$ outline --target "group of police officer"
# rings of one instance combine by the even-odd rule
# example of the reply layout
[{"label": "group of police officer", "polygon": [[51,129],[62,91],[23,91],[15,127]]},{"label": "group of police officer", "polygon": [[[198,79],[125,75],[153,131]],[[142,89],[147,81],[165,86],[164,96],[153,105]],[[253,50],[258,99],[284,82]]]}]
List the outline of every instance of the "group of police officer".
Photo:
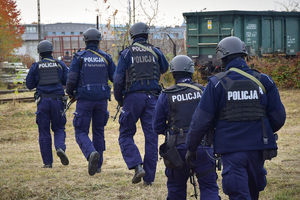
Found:
[{"label": "group of police officer", "polygon": [[[259,193],[266,187],[266,171],[263,166],[266,159],[271,159],[277,155],[276,132],[284,125],[286,115],[276,85],[270,76],[258,72],[249,68],[245,60],[247,53],[245,43],[233,36],[222,39],[216,49],[217,57],[221,59],[226,71],[211,77],[206,87],[193,81],[194,63],[188,56],[181,55],[174,57],[170,63],[170,69],[176,84],[163,90],[159,84],[160,77],[169,69],[169,63],[160,49],[148,43],[149,27],[144,23],[138,22],[129,29],[133,43],[121,52],[116,67],[110,55],[99,49],[99,43],[102,39],[101,34],[97,29],[91,28],[84,32],[85,49],[76,53],[69,69],[62,61],[54,60],[52,56],[53,48],[52,44],[45,40],[39,43],[37,48],[42,60],[32,65],[26,79],[28,89],[36,89],[36,100],[37,104],[36,121],[38,125],[40,150],[45,168],[52,168],[53,159],[50,126],[54,134],[54,144],[57,154],[63,165],[68,165],[69,161],[66,154],[65,133],[66,116],[62,112],[64,108],[64,84],[71,102],[77,101],[73,121],[76,141],[88,162],[88,172],[91,176],[101,172],[105,148],[104,129],[110,116],[107,108],[111,90],[107,80],[113,82],[115,98],[121,108],[119,120],[119,143],[121,152],[128,169],[134,170],[132,183],[139,183],[143,179],[144,185],[152,185],[154,181],[158,157],[158,151],[165,161],[168,193],[167,200],[186,199],[187,180],[192,173],[196,174],[200,191],[200,199],[220,199],[215,168],[216,159],[221,159],[223,164],[222,181],[223,191],[232,199],[258,199]],[[145,153],[143,159],[134,141],[137,120],[140,120],[145,139]],[[158,134],[165,134],[165,143],[158,147]],[[91,120],[92,122],[92,141],[88,135]]]}]

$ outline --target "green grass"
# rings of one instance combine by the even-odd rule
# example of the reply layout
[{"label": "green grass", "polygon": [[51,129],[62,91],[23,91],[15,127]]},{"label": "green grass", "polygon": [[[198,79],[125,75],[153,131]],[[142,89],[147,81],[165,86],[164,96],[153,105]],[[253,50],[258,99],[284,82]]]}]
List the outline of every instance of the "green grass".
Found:
[{"label": "green grass", "polygon": [[[54,161],[52,169],[42,169],[42,161],[39,148],[37,126],[35,122],[35,117],[36,105],[33,103],[7,103],[5,104],[0,104],[0,169],[0,199],[55,199],[59,200],[64,199],[127,199],[133,200],[148,199],[165,199],[167,194],[166,179],[164,172],[164,165],[162,160],[158,161],[156,177],[154,184],[150,187],[146,187],[140,183],[133,185],[131,181],[134,172],[127,169],[125,162],[123,160],[118,143],[118,120],[114,120],[110,117],[105,129],[106,147],[102,172],[89,177],[87,168],[88,164],[77,144],[75,140],[74,129],[72,123],[75,104],[73,104],[67,114],[66,137],[67,152],[70,162],[69,166],[63,166],[56,155],[53,146],[53,153]],[[287,120],[285,126],[278,132],[279,136],[278,145],[279,147],[278,156],[270,161],[266,161],[265,167],[268,169],[268,184],[266,188],[260,195],[260,199],[281,200],[300,199],[300,171],[299,164],[300,154],[299,150],[300,136],[300,128],[299,124],[300,112],[299,104],[300,94],[300,90],[281,90],[280,93],[286,109],[287,115]],[[137,134],[134,138],[143,155],[144,150],[144,140],[140,125],[138,124]],[[114,116],[116,112],[117,103],[112,100],[109,104],[110,116]],[[220,189],[220,196],[224,199],[229,199],[222,191],[221,178],[221,173],[217,172],[219,176],[218,182]],[[187,199],[195,199],[189,195],[194,194],[193,187],[188,183],[188,195]],[[31,96],[31,93],[21,93],[17,95]],[[159,144],[163,142],[164,138],[160,135]],[[3,98],[9,95],[1,95]]]}]

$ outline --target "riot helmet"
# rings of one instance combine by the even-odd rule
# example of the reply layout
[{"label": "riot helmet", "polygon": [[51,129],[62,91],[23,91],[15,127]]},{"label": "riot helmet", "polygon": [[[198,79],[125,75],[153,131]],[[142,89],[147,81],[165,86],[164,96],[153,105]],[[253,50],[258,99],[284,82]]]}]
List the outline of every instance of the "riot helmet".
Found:
[{"label": "riot helmet", "polygon": [[83,35],[83,39],[85,42],[92,41],[101,41],[102,39],[101,33],[96,29],[94,28],[90,28],[86,30]]},{"label": "riot helmet", "polygon": [[51,42],[47,40],[44,40],[40,42],[37,47],[37,50],[39,54],[47,52],[53,52],[53,46]]},{"label": "riot helmet", "polygon": [[194,72],[194,63],[191,58],[185,55],[178,55],[171,60],[170,65],[170,71],[171,73],[178,72],[185,72],[193,74]]},{"label": "riot helmet", "polygon": [[132,39],[136,38],[135,37],[135,36],[140,35],[148,35],[150,33],[150,29],[149,26],[142,22],[139,22],[135,23],[135,24],[131,26],[130,31],[131,40]]},{"label": "riot helmet", "polygon": [[225,38],[220,41],[216,49],[217,59],[222,59],[230,55],[237,54],[244,54],[244,56],[248,55],[245,43],[238,38],[238,37],[231,36]]}]

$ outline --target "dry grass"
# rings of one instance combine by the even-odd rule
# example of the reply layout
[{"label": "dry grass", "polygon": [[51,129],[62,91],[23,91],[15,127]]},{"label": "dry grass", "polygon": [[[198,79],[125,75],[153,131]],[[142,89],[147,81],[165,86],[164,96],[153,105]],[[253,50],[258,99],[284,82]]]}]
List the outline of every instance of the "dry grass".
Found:
[{"label": "dry grass", "polygon": [[[53,150],[54,160],[53,169],[42,169],[42,161],[39,149],[37,126],[35,122],[35,115],[36,105],[33,103],[9,103],[0,105],[0,126],[1,128],[0,139],[1,150],[0,163],[1,170],[0,175],[0,199],[133,199],[156,199],[160,200],[166,198],[167,191],[166,184],[166,178],[164,174],[164,165],[161,159],[158,163],[155,183],[150,187],[145,187],[141,183],[133,185],[131,181],[134,172],[128,170],[120,152],[118,141],[118,121],[113,121],[111,117],[105,129],[106,145],[107,149],[104,154],[104,161],[101,173],[93,176],[88,176],[87,166],[88,164],[76,143],[72,124],[73,114],[75,108],[74,104],[68,112],[66,128],[67,136],[66,140],[67,152],[70,162],[69,166],[63,166]],[[265,190],[261,194],[261,199],[300,199],[300,170],[298,167],[300,151],[298,147],[300,142],[299,109],[300,90],[284,90],[280,91],[287,113],[287,120],[283,129],[278,132],[279,136],[278,147],[279,145],[279,155],[271,161],[266,161],[266,167],[268,171],[268,184]],[[135,137],[135,141],[143,154],[144,149],[144,141],[140,125],[138,125],[138,131]],[[109,104],[110,116],[116,113],[116,102],[112,100]],[[219,178],[220,194],[223,200],[229,198],[223,194],[221,187],[221,175],[218,171]],[[188,183],[188,195],[193,194],[193,188]],[[160,136],[159,143],[163,143],[163,137]],[[187,199],[194,199],[191,196]]]}]

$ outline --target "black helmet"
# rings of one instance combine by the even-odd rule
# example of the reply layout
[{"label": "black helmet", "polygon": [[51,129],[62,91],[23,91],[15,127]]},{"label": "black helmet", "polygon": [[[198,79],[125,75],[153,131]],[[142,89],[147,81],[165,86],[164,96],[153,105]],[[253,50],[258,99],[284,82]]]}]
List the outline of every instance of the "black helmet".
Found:
[{"label": "black helmet", "polygon": [[171,73],[176,72],[187,72],[193,74],[194,72],[194,63],[191,58],[185,55],[178,55],[171,60],[170,65],[170,71]]},{"label": "black helmet", "polygon": [[216,49],[217,59],[221,59],[233,54],[243,54],[248,55],[245,43],[238,38],[238,37],[231,36],[225,38],[220,41]]},{"label": "black helmet", "polygon": [[149,26],[142,22],[139,22],[135,23],[135,24],[131,26],[130,31],[130,35],[132,40],[134,37],[134,36],[142,34],[149,34],[150,32]]},{"label": "black helmet", "polygon": [[90,41],[101,41],[102,39],[101,33],[96,29],[94,28],[90,28],[86,30],[83,35],[83,39],[85,42]]},{"label": "black helmet", "polygon": [[40,42],[37,47],[37,50],[40,55],[40,53],[49,52],[53,52],[53,46],[51,42],[47,40],[44,40]]}]

